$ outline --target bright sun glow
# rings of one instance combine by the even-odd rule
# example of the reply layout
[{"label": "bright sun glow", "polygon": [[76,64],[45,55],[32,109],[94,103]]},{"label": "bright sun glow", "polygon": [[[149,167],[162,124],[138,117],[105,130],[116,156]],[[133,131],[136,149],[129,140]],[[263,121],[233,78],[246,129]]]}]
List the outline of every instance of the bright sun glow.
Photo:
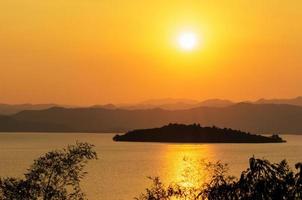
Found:
[{"label": "bright sun glow", "polygon": [[185,50],[190,50],[194,49],[195,46],[196,48],[197,43],[197,39],[196,35],[192,32],[183,32],[185,33],[181,33],[178,38],[178,42],[181,48]]}]

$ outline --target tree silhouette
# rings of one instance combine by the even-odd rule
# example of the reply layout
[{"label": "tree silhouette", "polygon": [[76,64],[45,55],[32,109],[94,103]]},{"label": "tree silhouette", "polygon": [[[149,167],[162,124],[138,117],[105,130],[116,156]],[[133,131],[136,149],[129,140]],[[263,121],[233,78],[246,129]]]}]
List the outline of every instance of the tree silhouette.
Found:
[{"label": "tree silhouette", "polygon": [[[171,184],[167,187],[161,182],[159,178],[152,179],[154,184],[136,199],[140,200],[185,200],[219,200],[223,199],[232,200],[237,200],[241,199],[246,200],[282,200],[286,199],[297,200],[302,200],[302,163],[297,163],[296,165],[297,172],[295,173],[290,169],[286,161],[284,160],[279,163],[271,163],[267,160],[263,159],[257,159],[253,157],[249,159],[249,168],[245,171],[243,171],[239,179],[226,175],[227,170],[224,165],[219,162],[215,164],[210,164],[213,174],[208,175],[212,178],[201,187],[195,188],[190,188],[180,187],[176,184]],[[195,195],[187,196],[187,194],[191,192],[195,192]],[[190,190],[189,192],[185,190]]]},{"label": "tree silhouette", "polygon": [[39,199],[48,200],[81,200],[85,199],[85,194],[81,191],[80,182],[86,173],[83,169],[89,160],[97,159],[97,154],[93,149],[93,145],[86,143],[77,143],[74,145],[69,145],[66,149],[52,151],[47,153],[43,156],[34,161],[34,163],[26,173],[24,179],[10,178],[0,178],[0,200],[41,200]]}]

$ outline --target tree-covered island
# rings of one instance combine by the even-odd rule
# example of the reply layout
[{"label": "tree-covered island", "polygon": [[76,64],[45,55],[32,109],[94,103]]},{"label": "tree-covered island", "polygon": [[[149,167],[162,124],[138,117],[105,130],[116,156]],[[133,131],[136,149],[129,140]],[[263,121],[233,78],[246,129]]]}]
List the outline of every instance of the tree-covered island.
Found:
[{"label": "tree-covered island", "polygon": [[119,141],[142,142],[156,142],[179,143],[280,143],[287,142],[277,135],[267,136],[251,134],[251,133],[235,130],[229,128],[207,127],[203,127],[198,124],[185,125],[183,124],[170,124],[159,128],[143,129],[130,131],[122,135],[115,135],[113,138],[114,141]]}]

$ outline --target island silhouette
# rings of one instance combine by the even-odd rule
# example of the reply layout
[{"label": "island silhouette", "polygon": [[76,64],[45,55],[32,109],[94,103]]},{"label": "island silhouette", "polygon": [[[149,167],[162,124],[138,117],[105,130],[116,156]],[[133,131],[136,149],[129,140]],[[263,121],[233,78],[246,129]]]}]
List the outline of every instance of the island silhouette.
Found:
[{"label": "island silhouette", "polygon": [[245,132],[239,130],[235,130],[228,128],[219,128],[215,126],[209,127],[203,127],[199,124],[193,124],[189,125],[181,124],[169,124],[160,128],[142,129],[130,131],[122,135],[115,135],[113,138],[114,141],[144,142],[156,142],[179,143],[280,143],[287,142],[276,134],[269,136],[257,135]]}]

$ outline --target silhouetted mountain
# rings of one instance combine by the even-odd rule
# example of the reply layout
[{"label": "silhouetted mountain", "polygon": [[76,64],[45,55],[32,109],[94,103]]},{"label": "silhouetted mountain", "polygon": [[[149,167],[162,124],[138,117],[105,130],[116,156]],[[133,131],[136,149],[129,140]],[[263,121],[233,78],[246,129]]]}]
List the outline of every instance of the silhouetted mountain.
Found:
[{"label": "silhouetted mountain", "polygon": [[302,106],[302,96],[300,96],[295,98],[289,99],[260,99],[253,103],[260,104],[286,104],[291,105]]},{"label": "silhouetted mountain", "polygon": [[173,104],[177,103],[192,104],[197,104],[198,102],[199,101],[189,99],[179,98],[173,99],[175,98],[167,98],[163,99],[153,99],[144,101],[138,104],[149,105],[156,105],[154,106],[158,105]]},{"label": "silhouetted mountain", "polygon": [[118,107],[113,104],[107,104],[103,105],[95,105],[90,107],[93,108],[97,108],[112,109],[118,109],[116,108]]},{"label": "silhouetted mountain", "polygon": [[[135,127],[147,127],[169,121],[173,116],[173,112],[159,109],[145,110],[126,110],[118,109],[90,108],[79,108],[69,109],[58,107],[54,107],[49,109],[40,111],[23,111],[17,114],[12,116],[12,117],[21,121],[33,122],[54,123],[58,123],[74,129],[80,132],[117,132],[129,130]],[[159,119],[158,116],[162,116]]]},{"label": "silhouetted mountain", "polygon": [[1,132],[71,132],[75,131],[70,127],[67,127],[61,124],[51,123],[41,122],[37,122],[21,121],[9,116],[0,116],[0,128]]},{"label": "silhouetted mountain", "polygon": [[[132,110],[141,109],[148,109],[159,108],[169,110],[179,110],[190,109],[200,107],[225,107],[233,105],[239,102],[233,102],[229,100],[221,99],[210,99],[200,102],[194,100],[184,99],[174,99],[168,98],[166,99],[158,99],[145,101],[137,104],[126,105],[122,105],[118,106],[119,108]],[[260,99],[256,101],[246,101],[246,103],[261,104],[286,104],[291,105],[302,106],[302,96],[290,99]]]},{"label": "silhouetted mountain", "polygon": [[56,106],[55,104],[22,104],[16,105],[4,104],[0,104],[0,114],[5,115],[9,115],[17,113],[24,110],[41,110],[50,108]]},{"label": "silhouetted mountain", "polygon": [[[221,127],[227,127],[255,133],[293,133],[302,134],[302,107],[289,105],[267,104],[258,104],[241,103],[226,107],[202,107],[185,110],[176,110],[172,111],[160,109],[134,110],[94,108],[66,108],[54,107],[46,110],[28,111],[23,111],[9,117],[17,121],[23,125],[27,123],[35,123],[59,126],[78,132],[122,132],[137,129],[141,129],[153,127],[159,127],[171,123],[182,123],[184,124],[199,123],[205,126],[210,126],[215,125]],[[16,127],[17,131],[24,131],[21,125]],[[1,123],[0,127],[0,131],[5,131],[2,126],[6,123]],[[46,127],[44,131],[48,131]]]},{"label": "silhouetted mountain", "polygon": [[140,109],[150,109],[159,108],[167,110],[181,110],[190,109],[203,106],[206,107],[224,107],[229,106],[234,104],[234,103],[228,100],[215,99],[211,99],[200,102],[194,100],[184,99],[173,99],[167,98],[169,99],[162,99],[150,100],[142,102],[137,104],[125,105],[120,105],[119,107],[123,109],[133,110]]},{"label": "silhouetted mountain", "polygon": [[114,141],[122,141],[145,142],[169,142],[192,143],[280,143],[285,141],[281,139],[278,135],[274,135],[270,137],[252,134],[236,130],[225,128],[222,129],[217,127],[203,127],[198,124],[187,125],[181,124],[171,124],[158,128],[135,130],[128,132],[123,135],[115,135],[113,138]]},{"label": "silhouetted mountain", "polygon": [[226,107],[234,104],[235,103],[229,100],[215,99],[209,99],[207,100],[206,100],[198,104],[199,106],[210,107]]},{"label": "silhouetted mountain", "polygon": [[[166,110],[186,110],[201,107],[227,107],[238,103],[236,103],[229,100],[219,99],[210,99],[200,102],[195,100],[185,99],[179,99],[168,98],[164,99],[157,99],[144,101],[136,104],[112,104],[96,105],[89,107],[92,108],[117,109],[134,110],[140,110],[144,109],[147,110],[154,109],[158,108]],[[44,110],[53,107],[58,107],[58,106],[66,108],[78,108],[82,106],[77,106],[63,105],[65,106],[54,104],[22,104],[16,105],[4,104],[0,104],[0,115],[11,115],[26,110]],[[247,103],[256,104],[286,104],[291,105],[302,106],[302,96],[291,99],[260,99],[256,101],[252,102],[253,101],[247,101]]]},{"label": "silhouetted mountain", "polygon": [[[148,109],[159,108],[169,110],[179,110],[190,109],[200,107],[225,107],[233,105],[239,102],[233,102],[229,100],[221,99],[210,99],[200,102],[194,100],[184,99],[173,99],[167,98],[169,99],[162,99],[150,100],[142,102],[137,104],[123,105],[119,105],[118,107],[122,109],[136,110],[137,109]],[[256,101],[246,101],[246,103],[261,104],[286,104],[291,105],[302,106],[302,96],[290,99],[260,99]]]},{"label": "silhouetted mountain", "polygon": [[150,109],[159,108],[167,110],[180,110],[193,108],[199,106],[198,104],[199,102],[194,100],[186,99],[179,99],[168,98],[164,99],[157,99],[144,101],[136,104],[120,105],[119,108],[124,109],[130,110],[145,109]]}]

